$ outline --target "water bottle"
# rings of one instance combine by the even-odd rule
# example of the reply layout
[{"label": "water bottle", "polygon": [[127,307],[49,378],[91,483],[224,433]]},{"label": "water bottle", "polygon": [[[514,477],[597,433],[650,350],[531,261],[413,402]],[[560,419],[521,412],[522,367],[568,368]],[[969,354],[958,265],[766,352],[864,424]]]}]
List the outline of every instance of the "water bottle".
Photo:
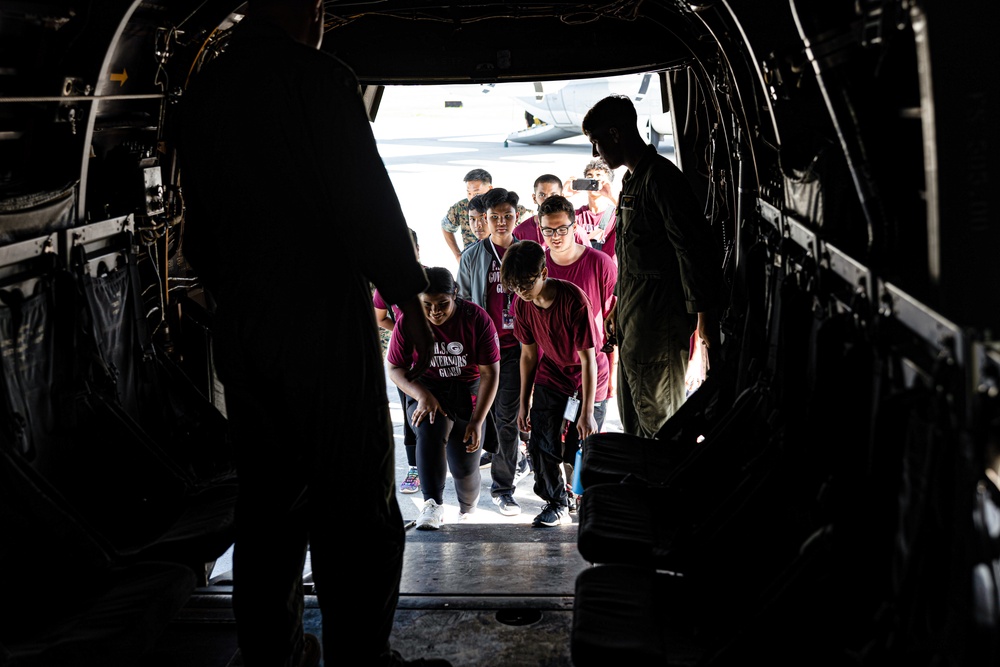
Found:
[{"label": "water bottle", "polygon": [[575,461],[573,470],[572,487],[573,494],[579,495],[583,495],[584,491],[580,477],[580,473],[582,466],[582,448],[578,448],[575,457]]}]

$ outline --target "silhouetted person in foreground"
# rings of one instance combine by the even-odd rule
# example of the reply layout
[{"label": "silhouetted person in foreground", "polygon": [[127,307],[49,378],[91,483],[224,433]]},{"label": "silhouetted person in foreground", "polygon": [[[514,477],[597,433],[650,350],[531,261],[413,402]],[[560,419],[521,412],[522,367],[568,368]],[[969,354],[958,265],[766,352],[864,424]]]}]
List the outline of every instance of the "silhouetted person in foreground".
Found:
[{"label": "silhouetted person in foreground", "polygon": [[[320,657],[315,637],[304,634],[302,572],[308,548],[323,621],[323,644],[329,665],[341,654],[353,665],[449,665],[442,660],[406,662],[389,647],[403,561],[404,525],[395,495],[393,433],[368,282],[405,314],[406,335],[416,351],[415,376],[429,365],[433,340],[417,297],[427,283],[389,177],[378,154],[355,75],[345,64],[321,51],[324,17],[323,0],[251,0],[246,18],[234,30],[224,54],[207,63],[184,95],[178,151],[187,208],[184,249],[214,299],[214,353],[236,451],[240,492],[236,516],[233,604],[243,664],[250,667],[318,665]],[[377,243],[365,226],[378,223]],[[345,596],[348,581],[363,591]]]}]

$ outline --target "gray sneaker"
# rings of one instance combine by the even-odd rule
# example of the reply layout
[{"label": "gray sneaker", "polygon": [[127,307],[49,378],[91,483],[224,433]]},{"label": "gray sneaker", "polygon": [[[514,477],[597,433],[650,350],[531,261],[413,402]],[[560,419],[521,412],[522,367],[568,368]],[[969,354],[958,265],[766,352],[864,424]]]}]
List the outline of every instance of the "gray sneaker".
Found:
[{"label": "gray sneaker", "polygon": [[521,508],[511,494],[503,494],[493,498],[493,502],[498,506],[500,513],[506,516],[513,516],[521,513]]}]

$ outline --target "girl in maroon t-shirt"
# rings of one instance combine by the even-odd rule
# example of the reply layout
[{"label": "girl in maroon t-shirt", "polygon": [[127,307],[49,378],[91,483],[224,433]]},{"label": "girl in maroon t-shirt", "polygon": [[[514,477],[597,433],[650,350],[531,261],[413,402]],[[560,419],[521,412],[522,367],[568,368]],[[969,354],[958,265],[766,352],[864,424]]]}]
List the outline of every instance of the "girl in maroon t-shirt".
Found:
[{"label": "girl in maroon t-shirt", "polygon": [[417,436],[416,461],[424,499],[424,507],[416,525],[418,529],[438,529],[443,520],[443,493],[447,472],[450,467],[455,484],[461,520],[473,511],[478,503],[481,485],[479,456],[488,414],[497,390],[500,354],[496,329],[489,315],[479,305],[457,298],[457,286],[451,273],[445,267],[426,268],[429,285],[419,297],[435,338],[435,354],[430,367],[417,380],[407,380],[406,374],[413,362],[412,345],[406,340],[401,327],[394,327],[387,355],[390,379],[406,394],[406,415]]}]

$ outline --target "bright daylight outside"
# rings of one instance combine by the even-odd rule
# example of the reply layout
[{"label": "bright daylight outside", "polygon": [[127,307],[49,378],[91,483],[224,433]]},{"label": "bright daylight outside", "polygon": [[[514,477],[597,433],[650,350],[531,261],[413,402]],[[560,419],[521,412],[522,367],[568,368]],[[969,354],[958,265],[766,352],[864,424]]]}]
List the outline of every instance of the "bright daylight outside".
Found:
[{"label": "bright daylight outside", "polygon": [[[466,197],[465,174],[474,169],[485,169],[492,177],[493,185],[517,192],[520,204],[535,211],[531,196],[535,179],[542,174],[554,174],[563,181],[584,176],[585,165],[593,159],[589,140],[578,131],[583,116],[592,104],[610,93],[624,93],[633,98],[640,113],[640,126],[657,128],[653,135],[665,155],[672,156],[672,146],[669,135],[669,118],[653,113],[653,103],[659,104],[659,88],[654,77],[641,74],[588,81],[418,87],[391,86],[385,90],[373,127],[381,154],[410,227],[417,233],[421,261],[426,267],[442,266],[456,275],[458,264],[442,234],[441,221],[450,206]],[[505,516],[495,510],[490,493],[490,465],[482,466],[482,492],[476,513],[461,518],[472,522],[529,523],[543,502],[532,491],[533,479],[530,473],[516,485],[515,499],[525,508],[518,516]],[[397,444],[397,485],[412,471],[403,446],[403,410],[396,387],[387,378]],[[397,495],[406,520],[418,517],[424,500],[419,492]],[[445,486],[445,522],[458,521],[458,505],[451,479]],[[603,431],[621,431],[615,397],[608,400]],[[520,139],[558,126],[560,139],[546,143],[526,143]],[[580,192],[570,198],[576,208],[587,204],[587,194]],[[624,167],[616,171],[612,187],[617,195]]]}]

